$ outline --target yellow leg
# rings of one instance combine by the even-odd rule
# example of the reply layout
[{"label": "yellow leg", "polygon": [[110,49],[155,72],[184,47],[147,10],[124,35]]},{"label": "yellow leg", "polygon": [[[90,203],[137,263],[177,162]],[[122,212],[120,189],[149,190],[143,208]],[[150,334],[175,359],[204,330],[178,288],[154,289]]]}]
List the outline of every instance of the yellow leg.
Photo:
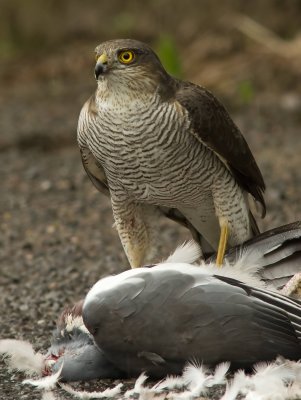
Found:
[{"label": "yellow leg", "polygon": [[218,251],[216,261],[216,265],[220,267],[222,266],[225,252],[228,238],[229,234],[228,230],[228,226],[227,222],[223,222],[221,225],[221,230],[218,248]]},{"label": "yellow leg", "polygon": [[145,213],[143,207],[132,202],[125,202],[121,203],[118,198],[116,202],[116,200],[112,198],[112,206],[116,227],[123,247],[132,269],[133,268],[141,267],[143,263],[146,254],[149,248],[149,229],[147,224],[145,221]]},{"label": "yellow leg", "polygon": [[125,251],[129,261],[131,268],[138,268],[143,266],[144,253],[144,248],[141,249],[141,245],[140,247],[138,243],[136,247],[131,243],[125,243],[124,246]]}]

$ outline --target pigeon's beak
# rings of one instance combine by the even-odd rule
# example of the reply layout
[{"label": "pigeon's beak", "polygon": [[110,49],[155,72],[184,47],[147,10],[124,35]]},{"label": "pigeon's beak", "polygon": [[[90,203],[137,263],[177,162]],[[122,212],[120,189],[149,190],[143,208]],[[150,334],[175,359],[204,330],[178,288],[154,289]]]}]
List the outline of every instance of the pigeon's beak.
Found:
[{"label": "pigeon's beak", "polygon": [[105,52],[98,57],[95,67],[95,77],[97,81],[98,79],[98,77],[106,72],[108,68],[108,58]]}]

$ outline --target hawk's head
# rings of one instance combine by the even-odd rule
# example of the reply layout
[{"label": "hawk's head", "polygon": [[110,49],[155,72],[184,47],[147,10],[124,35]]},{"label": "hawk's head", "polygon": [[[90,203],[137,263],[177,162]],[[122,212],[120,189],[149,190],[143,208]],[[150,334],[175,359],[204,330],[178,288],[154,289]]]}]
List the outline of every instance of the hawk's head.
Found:
[{"label": "hawk's head", "polygon": [[116,86],[120,87],[125,86],[131,90],[154,90],[163,84],[168,82],[170,78],[161,63],[159,59],[152,49],[147,45],[138,41],[130,39],[121,39],[117,40],[111,40],[103,43],[96,47],[95,52],[96,65],[95,66],[95,77],[100,85],[104,82],[109,83],[109,87]]}]

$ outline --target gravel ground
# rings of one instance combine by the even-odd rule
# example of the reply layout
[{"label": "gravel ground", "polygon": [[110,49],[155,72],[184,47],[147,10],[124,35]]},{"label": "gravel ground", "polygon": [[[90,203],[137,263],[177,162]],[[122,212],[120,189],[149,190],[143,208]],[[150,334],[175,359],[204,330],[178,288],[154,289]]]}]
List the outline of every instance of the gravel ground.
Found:
[{"label": "gravel ground", "polygon": [[[109,201],[95,190],[83,171],[76,142],[76,123],[81,104],[89,95],[93,87],[92,81],[86,86],[81,83],[86,78],[68,79],[62,78],[49,82],[41,80],[37,83],[14,85],[0,94],[1,124],[0,148],[1,166],[1,188],[0,211],[1,234],[0,245],[1,271],[0,278],[1,338],[16,338],[30,341],[38,351],[47,349],[56,318],[63,307],[83,297],[94,282],[106,274],[126,270],[128,266],[115,230]],[[263,95],[247,108],[242,108],[232,115],[244,133],[263,173],[267,186],[266,198],[268,211],[267,217],[259,223],[263,230],[301,219],[300,156],[301,152],[300,129],[300,103],[288,102],[284,99]],[[7,373],[5,364],[1,361],[0,384],[0,399],[41,399],[41,394],[20,384],[24,376],[19,373]],[[162,220],[160,243],[162,256],[167,255],[176,245],[189,237],[185,230],[168,221]],[[108,382],[83,383],[84,388],[107,387]]]}]

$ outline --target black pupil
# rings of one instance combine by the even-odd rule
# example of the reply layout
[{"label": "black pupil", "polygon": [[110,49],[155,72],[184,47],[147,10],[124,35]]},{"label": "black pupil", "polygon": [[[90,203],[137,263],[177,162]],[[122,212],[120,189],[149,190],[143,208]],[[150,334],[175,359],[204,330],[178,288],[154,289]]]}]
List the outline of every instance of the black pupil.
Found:
[{"label": "black pupil", "polygon": [[124,53],[123,57],[125,60],[129,60],[130,56],[130,53]]}]

